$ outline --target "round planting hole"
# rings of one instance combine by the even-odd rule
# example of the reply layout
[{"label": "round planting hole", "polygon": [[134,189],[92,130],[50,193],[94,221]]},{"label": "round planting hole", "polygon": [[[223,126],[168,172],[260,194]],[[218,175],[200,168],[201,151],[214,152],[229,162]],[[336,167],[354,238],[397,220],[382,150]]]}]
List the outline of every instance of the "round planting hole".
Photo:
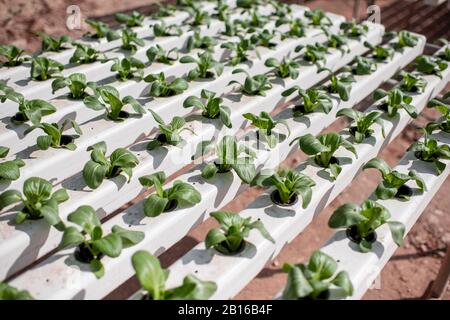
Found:
[{"label": "round planting hole", "polygon": [[218,169],[218,173],[226,173],[231,171],[231,167],[229,166],[222,166],[222,167],[218,164],[214,162],[214,163]]},{"label": "round planting hole", "polygon": [[396,198],[408,198],[412,196],[413,195],[413,191],[410,187],[406,185],[402,185],[398,190],[396,194],[395,195]]},{"label": "round planting hole", "polygon": [[26,122],[28,120],[23,113],[19,112],[18,112],[13,116],[11,117],[11,121],[15,123],[19,123]]},{"label": "round planting hole", "polygon": [[[130,115],[127,111],[123,111],[123,110],[119,112],[118,119],[117,121],[123,121],[121,120],[126,119],[130,117]],[[111,119],[111,118],[108,114],[108,118],[109,118]],[[116,120],[114,119],[112,119],[112,120]]]},{"label": "round planting hole", "polygon": [[422,151],[415,151],[414,153],[415,157],[419,159],[420,160],[427,162],[433,162],[433,160],[431,159],[424,159],[422,155]]},{"label": "round planting hole", "polygon": [[273,190],[270,195],[271,201],[275,204],[279,206],[286,207],[294,205],[298,200],[298,196],[297,194],[293,194],[290,199],[288,203],[283,203],[281,200],[281,198],[278,190]]},{"label": "round planting hole", "polygon": [[[349,226],[346,230],[346,234],[349,239],[354,242],[359,244],[362,240],[363,240],[358,233],[358,230],[356,225],[351,225],[353,226]],[[373,243],[376,241],[377,237],[377,236],[376,232],[371,232],[367,237],[366,235],[365,240],[371,243]]]},{"label": "round planting hole", "polygon": [[304,114],[308,113],[305,110],[305,106],[302,104],[298,105],[295,105],[293,109],[294,112],[299,112],[303,114]]},{"label": "round planting hole", "polygon": [[[357,131],[357,127],[353,126],[349,128],[349,133],[353,136],[355,136],[355,134]],[[370,137],[370,131],[368,131],[370,130],[366,131],[365,135],[365,139],[366,138]]]},{"label": "round planting hole", "polygon": [[231,252],[230,248],[229,248],[227,243],[224,241],[218,246],[214,248],[217,251],[222,254],[230,256],[231,255],[237,255],[239,254],[244,250],[246,245],[246,241],[244,240],[243,240],[240,245],[237,251],[232,253]]},{"label": "round planting hole", "polygon": [[62,135],[61,138],[60,145],[63,146],[67,145],[73,142],[74,142],[75,139],[71,136],[67,135]]},{"label": "round planting hole", "polygon": [[388,111],[388,105],[387,103],[383,103],[379,105],[378,104],[378,109],[383,111],[386,112]]},{"label": "round planting hole", "polygon": [[166,135],[162,133],[160,134],[158,134],[156,138],[156,140],[163,144],[167,143],[168,140],[167,139]]},{"label": "round planting hole", "polygon": [[178,201],[176,200],[170,200],[167,204],[164,209],[164,212],[168,212],[172,211],[176,209],[178,205]]},{"label": "round planting hole", "polygon": [[[83,263],[89,263],[95,258],[85,244],[86,243],[82,243],[76,247],[74,255],[75,255],[76,260],[77,260]],[[104,256],[102,255],[104,254],[100,253],[97,258],[100,259]]]}]

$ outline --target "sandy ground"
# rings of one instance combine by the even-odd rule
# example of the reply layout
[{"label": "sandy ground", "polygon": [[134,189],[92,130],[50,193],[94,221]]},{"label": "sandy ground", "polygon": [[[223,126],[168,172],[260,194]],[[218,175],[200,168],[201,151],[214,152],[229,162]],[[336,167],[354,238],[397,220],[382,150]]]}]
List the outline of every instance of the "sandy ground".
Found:
[{"label": "sandy ground", "polygon": [[[381,273],[381,289],[369,290],[364,299],[411,299],[420,298],[436,274],[450,238],[450,218],[449,213],[450,199],[447,195],[450,189],[450,178],[445,184],[426,209],[407,237],[404,246],[398,249],[393,257]],[[40,43],[33,33],[37,31],[44,31],[53,35],[70,34],[74,39],[88,30],[68,32],[65,26],[67,5],[75,3],[79,6],[84,17],[88,16],[92,17],[105,15],[155,2],[148,0],[78,0],[74,1],[62,0],[0,0],[0,43],[11,43],[32,51],[38,50]],[[280,268],[284,262],[304,262],[314,250],[322,245],[332,232],[326,225],[328,218],[335,208],[346,202],[361,202],[373,191],[379,181],[379,176],[366,172],[359,175],[352,184],[301,233],[293,242],[286,246],[274,261],[266,265],[265,269],[235,298],[240,299],[269,299],[283,287],[286,277]],[[163,264],[168,265],[190,248],[203,239],[207,231],[215,224],[209,220],[204,224],[194,230],[185,238],[161,257]],[[411,125],[406,131],[386,148],[381,155],[390,165],[395,165],[416,136],[415,128]],[[349,0],[334,1],[316,0],[307,4],[314,8],[319,7],[351,18],[354,2]],[[238,211],[246,206],[259,194],[259,190],[252,190],[243,194],[225,209]],[[119,297],[134,287],[137,282],[133,281],[109,298]],[[301,154],[296,154],[285,163],[294,167],[303,159]],[[339,121],[329,129],[338,130],[346,123]],[[426,117],[436,118],[436,114],[427,109]],[[444,299],[450,299],[450,291],[447,289]],[[424,123],[424,117],[413,123]],[[360,14],[364,13],[363,7]]]}]

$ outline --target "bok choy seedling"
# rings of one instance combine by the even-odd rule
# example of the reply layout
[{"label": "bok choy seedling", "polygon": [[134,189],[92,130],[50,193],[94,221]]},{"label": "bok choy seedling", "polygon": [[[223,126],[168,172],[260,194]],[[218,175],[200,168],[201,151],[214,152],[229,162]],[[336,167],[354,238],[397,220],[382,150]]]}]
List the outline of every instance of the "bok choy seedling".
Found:
[{"label": "bok choy seedling", "polygon": [[372,59],[360,56],[356,56],[358,57],[355,57],[354,63],[351,67],[351,72],[356,75],[367,75],[371,74],[377,70],[377,65]]},{"label": "bok choy seedling", "polygon": [[441,72],[446,69],[447,69],[448,65],[446,62],[438,57],[426,56],[423,55],[416,58],[416,69],[417,71],[427,75],[435,75],[439,77],[440,78],[442,78],[442,74]]},{"label": "bok choy seedling", "polygon": [[243,84],[242,84],[235,80],[229,82],[228,85],[235,84],[240,84],[240,91],[244,94],[251,96],[255,96],[257,95],[264,96],[266,95],[265,91],[272,89],[272,84],[269,79],[266,75],[262,74],[251,76],[248,73],[248,72],[242,69],[235,69],[231,74],[245,73],[247,76]]},{"label": "bok choy seedling", "polygon": [[37,145],[40,150],[46,150],[50,147],[57,148],[64,148],[72,151],[76,149],[76,144],[75,146],[74,140],[80,136],[73,135],[64,135],[63,133],[67,126],[70,124],[78,135],[83,135],[81,130],[76,122],[70,119],[66,119],[61,125],[54,123],[51,124],[47,123],[42,123],[31,126],[25,130],[24,134],[26,135],[35,129],[39,129],[43,131],[45,135],[37,137]]},{"label": "bok choy seedling", "polygon": [[65,228],[62,239],[59,245],[60,249],[72,246],[77,246],[74,255],[79,262],[90,264],[91,270],[97,278],[102,278],[105,272],[105,270],[101,260],[105,255],[112,258],[120,256],[123,248],[129,247],[137,244],[143,240],[145,236],[144,232],[136,231],[129,231],[117,225],[113,226],[110,233],[105,235],[100,221],[94,209],[89,206],[81,206],[68,215],[68,220],[80,227],[70,226]]},{"label": "bok choy seedling", "polygon": [[274,68],[273,72],[276,76],[284,79],[289,77],[292,79],[297,79],[299,75],[299,71],[297,70],[300,66],[300,64],[295,61],[288,58],[289,57],[285,57],[280,61],[275,58],[270,58],[265,61],[265,66],[268,67]]},{"label": "bok choy seedling", "polygon": [[283,125],[287,130],[290,136],[290,130],[288,125],[286,121],[281,119],[279,120],[275,120],[271,117],[269,113],[265,112],[261,112],[259,116],[251,113],[247,113],[243,114],[243,117],[251,121],[251,125],[252,125],[258,129],[257,133],[259,141],[262,137],[265,140],[270,148],[274,148],[277,144],[280,139],[280,134],[275,134],[271,131],[278,125]]},{"label": "bok choy seedling", "polygon": [[276,47],[277,43],[272,41],[275,37],[275,31],[273,30],[272,32],[266,29],[263,30],[258,32],[258,31],[251,35],[250,40],[254,46],[260,46],[272,49]]},{"label": "bok choy seedling", "polygon": [[52,83],[52,92],[53,94],[57,91],[66,87],[68,87],[70,91],[69,96],[73,99],[79,100],[84,98],[89,95],[86,91],[89,87],[93,93],[97,87],[96,82],[87,82],[86,76],[81,73],[75,73],[65,77],[60,77],[55,79]]},{"label": "bok choy seedling", "polygon": [[220,224],[220,228],[211,229],[208,233],[205,239],[205,245],[207,249],[212,248],[225,255],[232,255],[238,253],[245,248],[245,240],[249,235],[251,230],[255,229],[259,231],[264,238],[275,244],[275,241],[268,232],[260,220],[251,221],[251,217],[243,218],[237,213],[222,211],[210,212],[210,216],[214,218]]},{"label": "bok choy seedling", "polygon": [[402,70],[399,74],[401,78],[401,82],[399,85],[400,89],[404,92],[414,93],[418,93],[423,92],[427,84],[427,81],[423,79],[420,75],[414,73],[410,73]]},{"label": "bok choy seedling", "polygon": [[187,76],[190,81],[198,79],[207,79],[216,77],[220,77],[223,71],[224,67],[220,62],[216,61],[211,53],[207,51],[202,53],[198,53],[198,57],[197,59],[193,57],[189,56],[184,56],[180,59],[180,63],[194,63],[198,66],[188,72]]},{"label": "bok choy seedling", "polygon": [[[17,180],[20,176],[20,168],[24,166],[26,166],[25,165],[24,161],[19,158],[15,158],[17,159],[6,161],[0,162],[0,182]],[[8,147],[0,146],[0,159],[4,159],[8,154],[10,149]]]},{"label": "bok choy seedling", "polygon": [[406,31],[401,31],[397,33],[397,41],[392,44],[394,45],[392,45],[395,50],[399,51],[406,47],[413,47],[417,45],[418,41],[418,37],[411,34],[410,32]]},{"label": "bok choy seedling", "polygon": [[31,65],[30,74],[31,79],[38,81],[44,81],[48,79],[56,76],[60,74],[60,71],[64,70],[64,65],[52,59],[44,57],[33,57],[31,61]]},{"label": "bok choy seedling", "polygon": [[346,37],[359,39],[359,38],[367,33],[369,29],[367,24],[359,24],[354,20],[350,21],[341,23],[340,28],[343,32]]},{"label": "bok choy seedling", "polygon": [[[345,73],[345,72],[338,75],[332,74],[330,79],[330,83],[324,87],[328,92],[334,94],[338,94],[339,98],[344,101],[348,101],[350,97],[351,87],[352,89],[352,83],[356,81],[354,77],[351,73]],[[332,71],[328,69],[328,71]],[[326,69],[321,69],[324,70]]]},{"label": "bok choy seedling", "polygon": [[214,38],[206,35],[202,35],[200,31],[199,30],[195,30],[194,34],[188,38],[186,48],[187,46],[187,51],[190,52],[194,49],[200,49],[212,52],[214,51],[214,47],[217,45],[218,41]]},{"label": "bok choy seedling", "polygon": [[90,19],[86,19],[85,22],[95,30],[95,33],[87,33],[86,36],[87,36],[94,39],[101,39],[105,38],[109,41],[112,41],[120,38],[120,36],[117,31],[116,31],[112,29],[105,23],[104,22]]},{"label": "bok choy seedling", "polygon": [[186,19],[185,23],[188,22],[191,26],[196,27],[203,25],[205,25],[209,27],[211,23],[211,18],[210,14],[206,11],[202,10],[199,6],[195,6],[193,7],[189,7],[185,10],[189,13],[190,17]]},{"label": "bok choy seedling", "polygon": [[53,52],[59,52],[68,49],[67,44],[71,44],[72,40],[69,36],[65,35],[60,37],[61,38],[54,38],[44,32],[38,32],[37,35],[42,39],[41,50],[44,52],[50,51]]},{"label": "bok choy seedling", "polygon": [[328,26],[332,25],[332,21],[331,20],[322,10],[318,9],[314,9],[312,10],[308,10],[304,12],[304,16],[308,19],[310,24],[314,26]]},{"label": "bok choy seedling", "polygon": [[439,145],[437,140],[428,137],[428,133],[425,131],[424,139],[415,142],[408,150],[413,151],[415,156],[419,159],[423,161],[432,163],[435,169],[437,174],[439,175],[446,169],[446,164],[440,160],[450,160],[450,149],[449,145],[445,144]]},{"label": "bok choy seedling", "polygon": [[328,226],[335,229],[340,228],[346,228],[347,237],[352,241],[358,244],[359,249],[363,252],[367,252],[371,251],[373,243],[376,241],[376,229],[385,224],[389,226],[394,241],[399,247],[402,243],[405,232],[405,226],[401,222],[389,220],[391,217],[389,211],[383,206],[372,200],[366,200],[360,205],[349,203],[343,205],[334,211],[328,222]]},{"label": "bok choy seedling", "polygon": [[117,74],[117,78],[122,81],[127,81],[125,80],[136,78],[139,82],[142,78],[144,73],[145,64],[140,60],[136,58],[132,57],[125,57],[120,60],[115,58],[114,63],[111,67],[111,71],[116,72]]},{"label": "bok choy seedling", "polygon": [[304,52],[302,58],[304,61],[312,64],[316,64],[318,67],[322,67],[322,66],[326,61],[326,54],[328,53],[328,49],[325,45],[320,43],[317,43],[313,45],[309,44],[305,46],[301,45],[300,45],[295,48],[295,52],[299,52],[304,49]]},{"label": "bok choy seedling", "polygon": [[118,23],[124,24],[128,27],[134,27],[141,26],[143,25],[144,15],[134,10],[131,14],[117,13],[114,16]]},{"label": "bok choy seedling", "polygon": [[405,95],[399,88],[395,88],[387,92],[381,89],[377,89],[374,93],[374,99],[379,100],[385,98],[379,108],[387,113],[388,117],[393,118],[398,114],[398,110],[401,109],[405,110],[412,118],[417,118],[417,110],[414,106],[410,104],[413,99],[410,95]]},{"label": "bok choy seedling", "polygon": [[288,38],[301,38],[305,36],[305,27],[306,27],[303,21],[304,20],[298,19],[300,18],[291,19],[287,17],[282,17],[284,18],[281,18],[276,21],[276,25],[277,27],[285,24],[288,24],[289,30],[286,32],[281,33],[281,39],[284,40]]},{"label": "bok choy seedling", "polygon": [[371,49],[371,57],[376,61],[381,62],[385,62],[391,59],[394,54],[394,51],[389,47],[384,47],[380,45],[375,46],[370,43],[366,41],[365,40],[364,45],[364,46],[370,49]]},{"label": "bok choy seedling", "polygon": [[147,75],[144,79],[144,81],[152,84],[149,93],[150,97],[167,97],[177,95],[183,93],[187,89],[189,85],[188,85],[187,81],[182,78],[176,78],[171,81],[167,81],[163,72],[157,74],[153,74]]},{"label": "bok choy seedling", "polygon": [[185,128],[186,122],[183,117],[175,116],[170,123],[166,124],[162,118],[156,113],[152,110],[150,110],[154,119],[158,124],[159,129],[161,133],[154,139],[150,141],[147,145],[147,150],[152,150],[160,146],[167,145],[177,146],[182,140],[180,134],[183,131],[188,131],[195,134],[190,128],[186,127]]},{"label": "bok choy seedling", "polygon": [[[221,48],[225,48],[229,50],[233,53],[232,57],[230,59],[230,64],[233,66],[246,61],[249,61],[249,51],[253,50],[256,48],[255,47],[251,40],[240,37],[240,40],[237,42],[226,42],[221,45]],[[258,53],[255,49],[255,51],[259,58],[259,55]]]},{"label": "bok choy seedling", "polygon": [[25,51],[13,45],[0,45],[0,66],[3,67],[14,67],[22,64],[23,62],[28,60],[29,59],[22,56]]},{"label": "bok choy seedling", "polygon": [[431,99],[428,104],[428,108],[435,108],[442,114],[442,118],[436,122],[431,122],[427,124],[426,129],[427,133],[431,133],[435,130],[441,130],[445,132],[450,133],[450,104],[445,102],[446,99],[450,97],[450,91],[443,95],[443,101],[436,99]]},{"label": "bok choy seedling", "polygon": [[130,51],[131,54],[133,54],[137,51],[137,47],[140,46],[140,47],[144,46],[145,43],[143,39],[137,37],[137,33],[129,29],[124,29],[122,32],[121,37],[122,43],[121,47],[123,50]]},{"label": "bok choy seedling", "polygon": [[180,36],[182,33],[180,26],[172,24],[173,25],[167,25],[162,21],[159,23],[154,25],[153,27],[153,31],[154,37],[163,37]]},{"label": "bok choy seedling", "polygon": [[92,47],[91,46],[78,43],[73,43],[76,47],[76,49],[73,55],[68,62],[72,63],[76,63],[87,64],[95,62],[95,61],[99,61],[103,62],[107,60],[107,58],[103,52],[100,52]]},{"label": "bok choy seedling", "polygon": [[159,62],[160,63],[171,65],[176,61],[178,60],[178,49],[174,48],[166,52],[160,45],[156,44],[156,46],[150,48],[146,51],[146,55],[148,59],[149,63]]},{"label": "bok choy seedling", "polygon": [[331,98],[322,90],[313,88],[306,90],[302,89],[297,86],[295,86],[282,92],[282,96],[286,97],[290,96],[293,92],[297,91],[301,99],[301,103],[295,105],[293,112],[294,117],[298,117],[315,112],[316,110],[320,110],[328,114],[331,110],[333,106]]},{"label": "bok choy seedling", "polygon": [[375,111],[370,112],[366,114],[357,110],[350,108],[344,108],[337,111],[336,117],[345,116],[353,120],[353,125],[349,127],[349,132],[353,137],[356,143],[361,143],[367,138],[373,135],[374,131],[371,127],[376,123],[381,127],[383,137],[385,137],[384,127],[384,123],[381,117],[382,113]]}]

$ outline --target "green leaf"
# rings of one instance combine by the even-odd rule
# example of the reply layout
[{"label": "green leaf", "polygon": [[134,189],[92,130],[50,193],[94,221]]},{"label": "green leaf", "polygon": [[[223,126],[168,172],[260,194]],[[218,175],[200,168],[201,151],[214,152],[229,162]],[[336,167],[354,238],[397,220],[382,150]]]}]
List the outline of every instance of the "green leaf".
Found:
[{"label": "green leaf", "polygon": [[126,246],[135,245],[140,242],[145,238],[145,233],[138,231],[131,231],[123,228],[115,224],[112,228],[112,233],[117,234],[122,240],[123,245]]},{"label": "green leaf", "polygon": [[251,224],[251,228],[257,229],[261,234],[264,238],[272,242],[273,243],[275,243],[275,241],[264,226],[264,224],[259,219]]},{"label": "green leaf", "polygon": [[256,169],[254,165],[255,164],[238,164],[238,163],[232,165],[233,169],[234,169],[241,180],[245,183],[250,184],[256,175]]},{"label": "green leaf", "polygon": [[101,261],[97,259],[93,259],[90,263],[90,266],[91,270],[95,275],[97,279],[103,278],[105,271],[104,267]]},{"label": "green leaf", "polygon": [[350,278],[347,272],[345,271],[340,271],[332,281],[333,284],[343,290],[347,296],[351,296],[353,293],[353,286],[351,282]]},{"label": "green leaf", "polygon": [[218,170],[217,166],[213,163],[208,163],[210,164],[205,165],[201,173],[202,178],[203,178],[207,180],[212,179],[218,171]]},{"label": "green leaf", "polygon": [[286,264],[285,264],[282,269],[288,272],[288,277],[286,285],[283,291],[283,299],[296,299],[306,297],[310,295],[314,290],[308,281],[299,266],[292,265]]},{"label": "green leaf", "polygon": [[206,248],[211,248],[222,243],[222,242],[227,240],[227,238],[220,229],[211,229],[208,233],[205,239],[205,244]]},{"label": "green leaf", "polygon": [[335,210],[331,216],[328,222],[328,226],[332,228],[337,228],[348,227],[359,223],[366,220],[360,213],[360,207],[355,204],[344,204]]},{"label": "green leaf", "polygon": [[322,152],[326,152],[329,151],[329,148],[321,143],[317,138],[310,134],[307,134],[299,138],[299,143],[301,150],[307,154],[308,155],[314,155]]},{"label": "green leaf", "polygon": [[403,244],[403,240],[405,233],[405,226],[403,223],[396,221],[389,221],[387,223],[391,232],[393,239],[394,242],[399,246],[401,246]]},{"label": "green leaf", "polygon": [[318,250],[315,250],[311,256],[308,265],[308,269],[317,274],[320,280],[331,278],[337,270],[337,264],[333,258]]},{"label": "green leaf", "polygon": [[23,188],[23,193],[28,200],[32,202],[37,202],[40,200],[47,199],[50,197],[52,189],[52,184],[44,179],[37,177],[32,177],[26,180],[25,180]]},{"label": "green leaf", "polygon": [[163,198],[156,194],[152,194],[145,200],[144,205],[144,211],[145,215],[151,217],[155,217],[159,215],[163,212],[169,201],[167,198]]},{"label": "green leaf", "polygon": [[10,205],[21,201],[22,200],[20,191],[14,190],[7,190],[0,194],[0,210],[2,210],[6,207]]},{"label": "green leaf", "polygon": [[108,168],[108,167],[102,164],[97,163],[91,160],[89,160],[85,165],[83,169],[83,177],[85,182],[90,188],[95,189],[99,187],[104,179],[105,179]]},{"label": "green leaf", "polygon": [[176,288],[166,291],[166,299],[175,300],[206,300],[210,298],[217,290],[217,286],[214,282],[208,281],[202,281],[196,277],[192,275],[187,275],[184,279],[182,285]]},{"label": "green leaf", "polygon": [[42,150],[46,150],[52,145],[53,141],[52,136],[48,135],[44,136],[39,136],[37,139],[37,144],[38,148]]},{"label": "green leaf", "polygon": [[56,225],[61,222],[61,220],[59,216],[58,210],[56,202],[54,202],[55,204],[54,206],[50,205],[45,205],[41,207],[40,212],[43,217],[47,222],[50,225]]},{"label": "green leaf", "polygon": [[100,221],[95,211],[92,207],[84,205],[79,207],[73,212],[68,216],[68,221],[72,222],[80,226],[86,233],[91,234],[93,233],[95,227],[101,227]]},{"label": "green leaf", "polygon": [[84,241],[84,236],[74,227],[70,226],[65,229],[63,235],[62,239],[59,245],[60,248],[63,248],[74,245],[78,245]]},{"label": "green leaf", "polygon": [[110,257],[118,257],[120,254],[122,250],[122,241],[121,237],[117,234],[113,233],[111,233],[101,239],[93,241],[93,247],[97,250]]},{"label": "green leaf", "polygon": [[137,251],[132,257],[132,265],[136,272],[136,275],[141,285],[150,295],[154,300],[159,300],[164,298],[165,283],[168,276],[168,272],[166,270],[162,269],[159,261],[157,258],[145,251]]}]

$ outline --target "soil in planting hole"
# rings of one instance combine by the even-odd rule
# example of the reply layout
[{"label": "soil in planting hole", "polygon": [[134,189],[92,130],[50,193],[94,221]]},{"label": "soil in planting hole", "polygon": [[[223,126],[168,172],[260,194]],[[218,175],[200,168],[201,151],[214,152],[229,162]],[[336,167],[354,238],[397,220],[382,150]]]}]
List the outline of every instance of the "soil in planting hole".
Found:
[{"label": "soil in planting hole", "polygon": [[384,112],[387,112],[388,110],[388,105],[385,101],[385,103],[383,103],[379,105],[378,104],[378,109]]},{"label": "soil in planting hole", "polygon": [[218,173],[226,173],[231,171],[231,166],[229,167],[221,167],[219,164],[215,163],[214,163],[218,170]]},{"label": "soil in planting hole", "polygon": [[[77,261],[84,263],[90,263],[95,258],[85,244],[86,243],[81,243],[81,244],[77,246],[75,250],[74,255]],[[103,255],[101,252],[96,258],[100,260],[103,256]]]},{"label": "soil in planting hole", "polygon": [[170,200],[165,207],[163,211],[166,212],[170,212],[176,209],[178,205],[178,201],[176,200]]},{"label": "soil in planting hole", "polygon": [[[335,164],[339,165],[339,159],[333,156],[332,156],[330,160],[329,164]],[[327,168],[328,167],[323,167],[322,164],[321,166],[315,158],[314,161],[319,167]]]},{"label": "soil in planting hole", "polygon": [[298,196],[297,194],[293,194],[290,199],[288,203],[283,203],[281,200],[281,198],[278,190],[273,190],[270,195],[271,201],[275,204],[279,206],[286,207],[294,205],[298,200]]},{"label": "soil in planting hole", "polygon": [[115,119],[111,119],[109,115],[108,116],[111,120],[118,121],[124,121],[122,120],[126,119],[130,117],[130,115],[127,111],[123,111],[123,110],[119,112],[118,118],[117,120]]},{"label": "soil in planting hole", "polygon": [[[349,128],[349,132],[354,138],[356,131],[357,133],[357,127],[353,126]],[[365,138],[367,138],[371,136],[371,134],[370,130],[367,130],[365,133]]]},{"label": "soil in planting hole", "polygon": [[402,185],[398,190],[396,194],[395,193],[395,198],[402,199],[411,197],[413,195],[413,191],[410,187],[406,185]]},{"label": "soil in planting hole", "polygon": [[[349,226],[346,230],[346,234],[349,239],[354,242],[358,244],[364,239],[358,234],[358,230],[356,225],[351,225],[353,226]],[[365,237],[365,240],[371,243],[373,243],[376,241],[377,237],[376,231],[369,234],[369,235]]]},{"label": "soil in planting hole", "polygon": [[305,110],[305,106],[302,104],[298,105],[295,105],[293,109],[294,114],[295,113],[297,112],[303,114],[307,114],[311,112],[306,112]]},{"label": "soil in planting hole", "polygon": [[28,121],[28,120],[23,113],[19,112],[18,112],[13,116],[11,117],[11,121],[14,123],[22,123]]},{"label": "soil in planting hole", "polygon": [[63,146],[67,145],[75,141],[74,137],[67,135],[63,135],[61,136],[60,145]]},{"label": "soil in planting hole", "polygon": [[[243,240],[240,245],[237,251],[231,253],[231,251],[226,242],[224,240],[221,244],[220,242],[220,246],[214,247],[215,250],[220,253],[224,255],[230,256],[237,255],[242,252],[245,248],[246,244],[246,242],[247,241]],[[226,248],[226,250],[221,248]],[[229,251],[226,251],[227,250]]]}]

